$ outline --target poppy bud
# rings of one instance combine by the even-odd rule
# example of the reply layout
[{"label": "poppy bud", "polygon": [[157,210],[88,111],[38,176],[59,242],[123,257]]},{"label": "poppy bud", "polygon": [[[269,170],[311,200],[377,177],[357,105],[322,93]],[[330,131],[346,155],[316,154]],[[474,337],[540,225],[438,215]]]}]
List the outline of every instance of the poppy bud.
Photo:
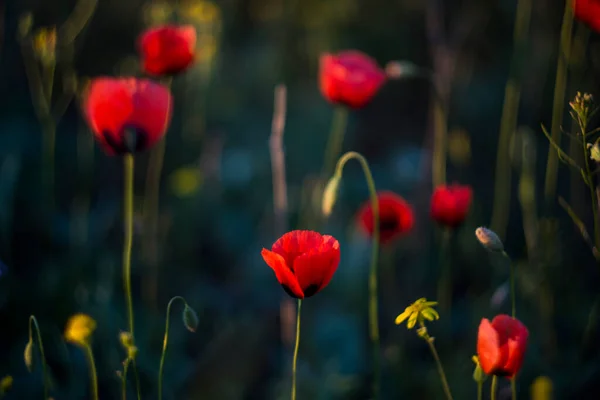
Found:
[{"label": "poppy bud", "polygon": [[504,252],[504,247],[502,242],[495,232],[487,228],[483,227],[476,228],[475,234],[479,242],[488,250],[494,252]]},{"label": "poppy bud", "polygon": [[323,193],[322,202],[322,212],[325,217],[328,217],[331,213],[336,201],[337,194],[340,182],[340,176],[334,175],[327,184]]},{"label": "poppy bud", "polygon": [[24,361],[27,368],[29,372],[32,372],[34,367],[33,352],[33,341],[30,339],[27,344],[24,351]]},{"label": "poppy bud", "polygon": [[183,322],[186,328],[191,332],[195,332],[199,324],[199,319],[196,313],[189,305],[185,304],[185,305],[182,316]]}]

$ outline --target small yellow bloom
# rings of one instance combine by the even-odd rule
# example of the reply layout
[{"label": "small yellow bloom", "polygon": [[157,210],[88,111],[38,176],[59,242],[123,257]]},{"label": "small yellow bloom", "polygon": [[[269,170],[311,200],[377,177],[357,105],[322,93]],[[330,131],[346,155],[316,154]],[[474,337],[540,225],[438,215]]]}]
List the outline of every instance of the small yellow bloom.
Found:
[{"label": "small yellow bloom", "polygon": [[177,197],[185,197],[194,194],[199,188],[201,184],[201,176],[197,167],[182,167],[174,172],[170,177],[170,185],[173,192]]},{"label": "small yellow bloom", "polygon": [[83,346],[89,345],[89,339],[96,328],[96,321],[86,314],[79,313],[72,316],[67,323],[65,330],[65,341]]},{"label": "small yellow bloom", "polygon": [[12,376],[9,375],[4,377],[0,380],[0,394],[4,394],[9,390],[11,389],[13,384],[13,380]]},{"label": "small yellow bloom", "polygon": [[546,376],[540,376],[535,379],[530,388],[531,392],[531,400],[550,400],[554,397],[552,397],[553,386],[552,382],[550,378]]},{"label": "small yellow bloom", "polygon": [[439,319],[439,314],[433,307],[437,305],[438,303],[434,301],[429,301],[425,298],[420,298],[405,309],[406,310],[396,318],[395,322],[396,326],[401,324],[408,319],[407,326],[408,330],[414,328],[417,323],[421,324],[426,320],[433,321]]}]

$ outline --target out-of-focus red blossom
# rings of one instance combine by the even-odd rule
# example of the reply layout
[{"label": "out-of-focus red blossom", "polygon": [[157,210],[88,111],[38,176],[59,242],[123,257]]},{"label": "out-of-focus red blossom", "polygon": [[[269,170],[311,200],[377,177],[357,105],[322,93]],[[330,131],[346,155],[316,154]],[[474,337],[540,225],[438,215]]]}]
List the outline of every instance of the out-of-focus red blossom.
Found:
[{"label": "out-of-focus red blossom", "polygon": [[139,40],[139,45],[142,61],[142,68],[147,74],[155,76],[173,75],[184,71],[193,63],[195,55],[196,39],[196,29],[191,25],[180,26],[166,25],[149,29],[142,33]]},{"label": "out-of-focus red blossom", "polygon": [[340,248],[339,243],[333,236],[323,235],[313,231],[301,230],[295,230],[285,234],[274,243],[271,250],[262,249],[261,255],[268,266],[272,268],[275,273],[277,279],[284,289],[290,296],[301,299],[313,296],[327,286],[332,278],[338,266],[340,259]]},{"label": "out-of-focus red blossom", "polygon": [[430,213],[433,220],[442,225],[452,228],[459,226],[466,218],[472,202],[473,192],[471,186],[453,184],[451,185],[440,185],[434,191],[431,198]]},{"label": "out-of-focus red blossom", "polygon": [[600,33],[600,0],[574,0],[574,14],[575,18],[586,24],[593,30]]},{"label": "out-of-focus red blossom", "polygon": [[375,60],[363,53],[355,50],[349,50],[335,54],[325,53],[320,56],[320,89],[324,97],[329,101],[336,104],[341,104],[355,109],[365,106],[374,96],[386,80],[385,71],[378,66]]},{"label": "out-of-focus red blossom", "polygon": [[85,117],[95,136],[107,153],[112,155],[117,154],[131,153],[144,150],[152,146],[164,136],[171,118],[172,106],[172,95],[167,87],[147,79],[99,77],[92,80],[84,96],[83,106]]},{"label": "out-of-focus red blossom", "polygon": [[507,315],[502,314],[495,317],[491,322],[487,319],[483,318],[478,329],[477,351],[481,367],[486,374],[491,375],[503,376],[511,378],[518,373],[522,365],[526,351],[529,333],[525,325],[518,320]]},{"label": "out-of-focus red blossom", "polygon": [[[390,191],[383,191],[378,193],[378,202],[380,221],[380,243],[385,244],[390,242],[405,233],[411,230],[414,224],[414,213],[412,207],[400,196]],[[360,209],[358,213],[358,222],[360,227],[371,237],[374,231],[373,211],[370,199]]]}]

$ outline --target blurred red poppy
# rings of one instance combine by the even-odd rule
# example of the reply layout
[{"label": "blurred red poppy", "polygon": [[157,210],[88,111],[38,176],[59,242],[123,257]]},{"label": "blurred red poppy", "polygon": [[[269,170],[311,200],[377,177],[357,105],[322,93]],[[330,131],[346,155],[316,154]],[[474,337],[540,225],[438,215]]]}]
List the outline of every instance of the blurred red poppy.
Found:
[{"label": "blurred red poppy", "polygon": [[[383,191],[378,194],[378,201],[380,220],[380,243],[385,244],[392,241],[403,234],[411,230],[414,224],[414,213],[412,208],[401,196],[389,191]],[[360,209],[358,213],[358,222],[360,227],[371,237],[374,231],[373,218],[373,212],[370,199]]]},{"label": "blurred red poppy", "polygon": [[169,89],[165,86],[146,79],[100,77],[92,80],[85,95],[83,107],[85,117],[95,136],[107,153],[112,155],[117,154],[131,153],[144,150],[154,145],[165,133],[170,121],[172,106],[172,97]]},{"label": "blurred red poppy", "polygon": [[477,345],[477,351],[481,367],[486,374],[491,375],[504,376],[510,378],[517,374],[521,367],[523,362],[527,346],[527,342],[529,334],[527,328],[518,320],[507,315],[498,315],[491,322],[487,319],[482,319],[479,327]]},{"label": "blurred red poppy", "polygon": [[329,101],[336,104],[341,104],[353,108],[360,108],[366,105],[374,96],[386,80],[386,75],[384,70],[379,67],[374,59],[361,52],[353,50],[350,50],[341,52],[336,55],[327,53],[320,56],[320,89],[324,97]]},{"label": "blurred red poppy", "polygon": [[295,230],[285,234],[274,243],[270,251],[263,248],[261,254],[266,264],[274,270],[277,279],[284,289],[290,296],[301,299],[313,296],[327,286],[338,266],[340,259],[340,251],[339,242],[331,236],[323,235],[313,231],[301,230]]},{"label": "blurred red poppy", "polygon": [[433,220],[442,225],[452,228],[459,226],[465,220],[471,205],[473,193],[471,186],[453,184],[451,185],[440,185],[435,189],[431,198],[430,214]]},{"label": "blurred red poppy", "polygon": [[194,27],[190,25],[180,26],[165,25],[147,30],[140,35],[139,45],[142,61],[142,68],[147,74],[155,76],[172,75],[182,72],[188,68],[194,61],[196,42],[196,31]]},{"label": "blurred red poppy", "polygon": [[593,30],[600,33],[600,0],[574,0],[574,14],[575,18],[586,24]]}]

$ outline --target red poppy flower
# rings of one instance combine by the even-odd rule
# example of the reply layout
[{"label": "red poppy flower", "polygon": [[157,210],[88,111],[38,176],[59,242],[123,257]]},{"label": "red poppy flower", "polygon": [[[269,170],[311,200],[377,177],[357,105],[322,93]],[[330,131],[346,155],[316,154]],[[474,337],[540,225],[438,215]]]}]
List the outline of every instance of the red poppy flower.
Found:
[{"label": "red poppy flower", "polygon": [[431,204],[430,213],[433,220],[442,225],[452,228],[459,226],[465,219],[469,211],[471,205],[473,192],[470,186],[466,186],[455,184],[450,185],[440,185],[434,191],[431,200]]},{"label": "red poppy flower", "polygon": [[167,87],[146,79],[101,77],[92,80],[86,93],[83,106],[85,116],[96,138],[110,155],[136,152],[149,148],[157,142],[165,133],[170,121],[172,105],[172,95]]},{"label": "red poppy flower", "polygon": [[[414,226],[414,214],[411,206],[400,196],[392,192],[386,191],[378,193],[378,202],[380,221],[379,220],[380,230],[380,243],[385,244],[390,242],[404,233],[408,232]],[[374,233],[373,217],[373,212],[370,199],[361,208],[358,213],[358,218],[359,226],[370,236]]]},{"label": "red poppy flower", "polygon": [[586,24],[593,30],[600,33],[600,0],[574,0],[574,14],[575,18]]},{"label": "red poppy flower", "polygon": [[195,49],[196,45],[196,30],[192,25],[178,26],[165,25],[147,30],[143,32],[139,40],[139,45],[142,59],[143,69],[146,73],[155,76],[170,75],[179,73],[185,70],[191,65],[194,60]]},{"label": "red poppy flower", "polygon": [[360,108],[366,105],[374,96],[386,80],[386,75],[384,70],[382,70],[372,58],[361,52],[353,50],[340,52],[336,55],[326,53],[320,56],[320,89],[324,97],[329,101],[333,103],[345,105],[352,108]]},{"label": "red poppy flower", "polygon": [[301,299],[309,297],[320,291],[328,285],[339,264],[340,258],[339,242],[331,236],[323,235],[313,231],[295,230],[285,234],[273,244],[271,251],[263,248],[261,254],[267,265],[273,269],[277,279],[284,289],[290,296]]},{"label": "red poppy flower", "polygon": [[528,335],[529,335],[527,328],[518,320],[506,315],[498,315],[491,322],[487,319],[482,319],[479,327],[477,345],[477,351],[480,363],[484,372],[489,375],[491,374],[511,378],[518,373],[522,365],[527,346]]}]

